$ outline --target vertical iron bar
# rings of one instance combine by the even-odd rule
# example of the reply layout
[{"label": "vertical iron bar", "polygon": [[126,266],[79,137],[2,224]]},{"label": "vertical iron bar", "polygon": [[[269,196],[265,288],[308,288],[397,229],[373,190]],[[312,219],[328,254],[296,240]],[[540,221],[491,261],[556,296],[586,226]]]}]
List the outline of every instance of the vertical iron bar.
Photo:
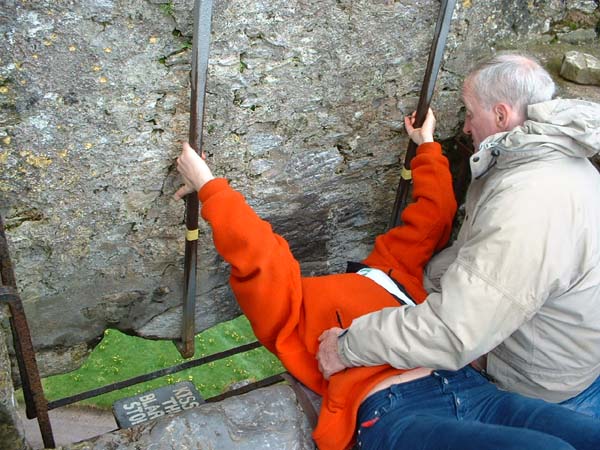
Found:
[{"label": "vertical iron bar", "polygon": [[[414,127],[418,128],[422,126],[427,114],[433,94],[437,77],[441,64],[445,46],[451,23],[452,16],[456,0],[442,0],[438,16],[434,37],[430,51],[427,65],[418,103]],[[397,189],[395,201],[392,214],[387,228],[392,228],[400,224],[400,214],[407,204],[409,190],[412,180],[409,168],[412,159],[416,153],[417,145],[410,139],[406,153],[400,181]]]},{"label": "vertical iron bar", "polygon": [[[212,0],[196,0],[194,8],[194,31],[192,61],[189,142],[192,147],[198,154],[202,154],[202,135],[204,116],[211,27],[212,11]],[[194,347],[196,292],[197,252],[198,234],[198,221],[199,207],[197,193],[191,193],[185,197],[186,205],[185,219],[186,225],[185,258],[184,269],[184,295],[181,340],[177,343],[177,347],[183,358],[193,357],[195,351]]]}]

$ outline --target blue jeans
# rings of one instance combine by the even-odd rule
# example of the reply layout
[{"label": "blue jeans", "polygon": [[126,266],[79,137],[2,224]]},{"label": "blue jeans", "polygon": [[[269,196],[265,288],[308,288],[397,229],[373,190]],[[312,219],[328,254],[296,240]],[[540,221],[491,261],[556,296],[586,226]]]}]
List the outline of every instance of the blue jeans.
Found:
[{"label": "blue jeans", "polygon": [[600,419],[600,376],[589,387],[578,395],[559,404],[572,410]]},{"label": "blue jeans", "polygon": [[406,383],[398,384],[369,396],[359,408],[357,444],[361,450],[373,449],[390,450],[396,449],[427,450],[571,450],[600,450],[600,420],[571,411],[561,406],[499,390],[476,370],[468,366],[458,371],[435,371],[432,375]]}]

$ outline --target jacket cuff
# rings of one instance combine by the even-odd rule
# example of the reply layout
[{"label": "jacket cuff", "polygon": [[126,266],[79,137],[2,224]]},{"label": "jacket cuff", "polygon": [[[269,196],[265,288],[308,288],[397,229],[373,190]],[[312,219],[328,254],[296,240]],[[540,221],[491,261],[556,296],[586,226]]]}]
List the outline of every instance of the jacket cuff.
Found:
[{"label": "jacket cuff", "polygon": [[348,355],[349,351],[347,347],[347,341],[346,337],[348,329],[346,329],[338,338],[338,355],[340,359],[345,366],[349,368],[356,366],[350,360]]},{"label": "jacket cuff", "polygon": [[441,145],[437,142],[427,142],[418,146],[417,150],[417,154],[433,153],[440,154],[441,152]]},{"label": "jacket cuff", "polygon": [[215,178],[205,183],[198,193],[198,198],[202,204],[203,203],[206,202],[209,198],[221,191],[228,189],[229,185],[228,181],[224,178]]}]

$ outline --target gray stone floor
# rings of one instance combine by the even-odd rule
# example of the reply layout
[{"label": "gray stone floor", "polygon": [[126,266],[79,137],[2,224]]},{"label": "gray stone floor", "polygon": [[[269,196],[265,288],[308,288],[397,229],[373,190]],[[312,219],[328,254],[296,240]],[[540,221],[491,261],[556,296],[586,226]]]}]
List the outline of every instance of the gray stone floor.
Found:
[{"label": "gray stone floor", "polygon": [[[83,407],[65,407],[49,412],[57,448],[64,450],[104,450],[108,449],[137,450],[150,447],[156,450],[196,450],[203,448],[226,450],[254,450],[261,449],[296,450],[314,450],[309,423],[297,403],[294,392],[286,385],[280,384],[257,390],[216,403],[209,403],[177,414],[169,415],[126,429],[118,430],[111,412]],[[41,449],[43,445],[36,420],[23,420],[26,438],[33,449]],[[23,419],[25,415],[22,409],[18,411]]]},{"label": "gray stone floor", "polygon": [[[112,412],[95,408],[80,406],[65,407],[50,411],[49,414],[55,440],[56,446],[63,446],[95,437],[112,431],[117,429],[117,425],[114,419]],[[19,408],[19,415],[23,423],[26,438],[32,449],[40,449],[44,448],[37,421],[27,419],[24,408]]]}]

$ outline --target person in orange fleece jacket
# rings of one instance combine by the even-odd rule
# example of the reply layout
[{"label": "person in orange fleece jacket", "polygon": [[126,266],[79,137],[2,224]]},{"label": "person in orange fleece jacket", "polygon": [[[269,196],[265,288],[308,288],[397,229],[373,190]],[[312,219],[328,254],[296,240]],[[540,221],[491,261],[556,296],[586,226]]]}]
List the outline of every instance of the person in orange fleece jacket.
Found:
[{"label": "person in orange fleece jacket", "polygon": [[[334,326],[347,327],[354,318],[383,308],[420,303],[428,296],[423,286],[423,269],[433,253],[443,248],[448,241],[456,208],[448,162],[442,154],[440,145],[433,142],[434,115],[430,112],[423,127],[414,130],[412,116],[405,120],[411,139],[420,144],[411,165],[414,180],[413,201],[402,213],[402,225],[376,238],[373,252],[360,264],[355,264],[354,272],[313,277],[303,277],[286,241],[274,232],[269,224],[257,216],[241,194],[232,189],[224,178],[214,178],[206,163],[185,143],[177,167],[186,184],[175,194],[179,198],[196,191],[202,204],[201,215],[212,226],[215,248],[231,266],[230,283],[241,309],[248,318],[259,341],[279,358],[290,373],[323,398],[317,426],[312,435],[320,450],[342,450],[350,447],[355,441],[358,411],[364,400],[375,396],[391,386],[430,376],[433,370],[424,368],[408,370],[396,369],[390,366],[360,367],[345,370],[327,380],[322,377],[316,358],[320,333]],[[377,417],[362,423],[361,429],[367,429],[378,421]],[[515,431],[505,432],[507,438]],[[544,448],[532,444],[529,448]]]}]

